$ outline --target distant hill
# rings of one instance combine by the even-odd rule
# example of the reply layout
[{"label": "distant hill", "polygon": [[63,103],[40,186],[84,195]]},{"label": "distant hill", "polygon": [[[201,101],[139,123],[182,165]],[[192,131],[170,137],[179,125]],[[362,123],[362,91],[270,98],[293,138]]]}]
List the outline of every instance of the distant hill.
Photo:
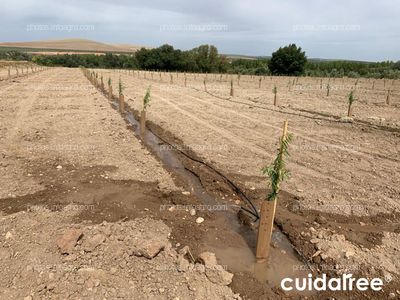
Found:
[{"label": "distant hill", "polygon": [[97,53],[113,52],[122,53],[132,53],[143,47],[139,45],[117,45],[103,43],[85,39],[62,39],[60,40],[47,40],[27,42],[6,42],[0,43],[0,47],[7,48],[20,48],[28,52],[44,52],[48,53],[53,52],[73,52],[86,53],[84,52]]},{"label": "distant hill", "polygon": [[[240,59],[256,60],[259,59],[269,59],[272,57],[270,56],[253,56],[249,55],[231,54],[221,54],[224,55],[228,58],[233,60]],[[328,62],[343,61],[347,62],[364,63],[371,63],[371,61],[362,61],[346,59],[334,59],[314,58],[308,58],[308,61],[316,63],[321,62]]]},{"label": "distant hill", "polygon": [[225,55],[227,58],[232,59],[247,59],[251,60],[262,59],[268,59],[271,57],[269,56],[253,56],[249,55],[231,54],[222,54]]}]

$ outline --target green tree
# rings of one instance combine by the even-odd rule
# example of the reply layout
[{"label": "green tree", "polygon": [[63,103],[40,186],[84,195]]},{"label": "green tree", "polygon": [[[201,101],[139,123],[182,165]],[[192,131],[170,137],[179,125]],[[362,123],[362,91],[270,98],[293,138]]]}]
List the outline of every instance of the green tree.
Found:
[{"label": "green tree", "polygon": [[276,52],[273,53],[271,58],[268,64],[268,66],[272,74],[277,75],[293,75],[297,76],[303,74],[304,72],[307,61],[307,57],[300,47],[297,47],[294,43],[284,47],[279,48]]},{"label": "green tree", "polygon": [[189,56],[194,61],[195,67],[197,71],[204,72],[217,72],[221,69],[225,69],[227,67],[225,58],[221,58],[218,53],[218,51],[216,47],[212,45],[202,45],[189,51],[191,52]]}]

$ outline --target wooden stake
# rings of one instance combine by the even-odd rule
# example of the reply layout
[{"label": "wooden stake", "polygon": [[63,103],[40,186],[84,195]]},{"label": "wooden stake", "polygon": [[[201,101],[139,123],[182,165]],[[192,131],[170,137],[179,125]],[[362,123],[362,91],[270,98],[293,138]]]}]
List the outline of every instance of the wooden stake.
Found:
[{"label": "wooden stake", "polygon": [[276,210],[276,206],[277,200],[271,201],[263,200],[261,205],[259,226],[258,231],[257,245],[256,252],[256,257],[259,262],[265,261],[268,258],[271,239],[273,230],[274,218]]},{"label": "wooden stake", "polygon": [[113,94],[113,90],[111,85],[109,85],[109,91],[108,95],[109,101],[112,101]]},{"label": "wooden stake", "polygon": [[286,138],[288,129],[288,121],[286,120],[284,121],[283,132],[282,137],[285,138]]},{"label": "wooden stake", "polygon": [[119,109],[120,113],[124,113],[125,111],[125,105],[124,96],[125,95],[121,94],[119,96]]},{"label": "wooden stake", "polygon": [[232,96],[233,98],[234,94],[233,83],[233,79],[231,79],[231,85],[230,92],[230,96]]},{"label": "wooden stake", "polygon": [[[270,201],[264,200],[261,205],[259,226],[258,233],[256,253],[256,257],[259,262],[263,262],[268,258],[270,245],[272,239],[272,235],[275,215],[277,202],[276,198]],[[288,121],[284,121],[282,137],[284,140],[287,135]]]},{"label": "wooden stake", "polygon": [[391,92],[389,88],[386,99],[386,104],[389,105],[390,105],[390,96]]},{"label": "wooden stake", "polygon": [[259,81],[259,88],[261,88],[261,84],[262,78],[260,76]]},{"label": "wooden stake", "polygon": [[140,121],[140,134],[143,135],[144,135],[146,127],[146,111],[144,108],[141,112]]},{"label": "wooden stake", "polygon": [[347,116],[350,117],[352,116],[352,104],[349,104],[348,108],[348,112]]}]

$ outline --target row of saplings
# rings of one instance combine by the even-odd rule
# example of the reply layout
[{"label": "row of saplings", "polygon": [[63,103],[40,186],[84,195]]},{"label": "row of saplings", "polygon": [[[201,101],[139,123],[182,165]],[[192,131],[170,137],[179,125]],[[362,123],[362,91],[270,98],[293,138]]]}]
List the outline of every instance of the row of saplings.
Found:
[{"label": "row of saplings", "polygon": [[[262,261],[267,259],[269,252],[269,248],[271,241],[277,201],[281,183],[289,176],[289,172],[285,169],[285,157],[289,156],[288,149],[289,143],[292,141],[293,135],[288,133],[288,122],[284,121],[283,133],[279,141],[280,145],[277,156],[272,165],[263,168],[263,172],[270,180],[271,191],[261,205],[256,254],[257,259]],[[108,92],[104,85],[103,76],[99,77],[97,73],[83,68],[84,75],[91,81],[91,83],[103,92],[107,94],[110,101],[114,100],[111,78],[108,79]],[[150,101],[150,86],[149,86],[143,99],[143,107],[140,118],[140,133],[144,134],[146,126],[146,110]],[[118,99],[120,113],[125,112],[125,104],[123,92],[124,86],[119,78],[118,91],[119,96]],[[352,105],[356,99],[354,95],[354,88],[348,95],[348,116],[352,116]],[[274,105],[277,105],[277,88],[275,85],[273,89],[274,97]],[[233,95],[233,84],[231,80],[231,95]]]},{"label": "row of saplings", "polygon": [[[100,80],[97,72],[92,71],[92,72],[86,69],[82,69],[85,75],[96,88],[100,89],[103,93],[107,94],[109,100],[113,102],[114,98],[111,78],[109,77],[107,82],[108,88],[108,92],[105,88],[103,77],[101,74]],[[151,92],[151,86],[149,86],[143,99],[143,108],[141,112],[140,119],[140,132],[142,135],[145,133],[146,123],[146,112],[150,102]],[[118,85],[118,109],[121,114],[125,112],[125,100],[123,92],[124,86],[120,77]]]},{"label": "row of saplings", "polygon": [[11,67],[8,67],[8,71],[7,80],[11,82],[12,78],[18,78],[18,77],[26,75],[31,74],[47,69],[46,67],[45,67],[34,65],[21,66],[15,65],[16,74],[14,77],[11,73]]},{"label": "row of saplings", "polygon": [[[356,92],[359,80],[357,79],[354,85],[351,90],[347,96],[348,105],[347,116],[352,118],[353,112],[353,104],[357,99],[355,96],[355,90]],[[272,90],[274,96],[273,101],[273,105],[276,106],[278,105],[278,89],[275,84]],[[389,88],[386,95],[386,104],[390,106],[391,98],[391,91]],[[230,96],[233,97],[234,95],[234,89],[233,78],[230,81]],[[326,96],[329,97],[331,88],[329,80],[326,86]],[[207,86],[207,73],[203,81],[204,91],[208,93]],[[288,82],[289,88],[297,83],[298,78]],[[185,72],[184,77],[184,86],[187,87],[187,77]],[[170,84],[174,83],[173,79],[173,75],[174,74],[170,73]],[[240,85],[240,73],[237,76],[237,84]],[[259,88],[261,88],[262,77],[259,77]],[[152,81],[154,80],[153,73],[154,72],[150,72]],[[320,87],[322,90],[322,78],[320,81]],[[140,72],[137,72],[138,78],[140,77]],[[144,74],[144,79],[146,79],[146,71]],[[372,89],[374,89],[375,81],[373,83]],[[384,86],[386,86],[386,80],[384,80]],[[160,79],[161,81],[161,72],[159,72]],[[222,80],[222,73],[220,76],[220,80]],[[97,73],[92,73],[96,76],[97,76]],[[135,72],[132,71],[134,76]],[[393,80],[392,84],[395,82]],[[178,73],[175,74],[178,76]],[[145,115],[145,109],[144,112]]]},{"label": "row of saplings", "polygon": [[[259,232],[258,240],[257,253],[257,258],[267,257],[267,248],[270,243],[275,212],[276,204],[275,200],[276,200],[279,190],[279,185],[289,173],[285,169],[284,158],[288,153],[288,145],[292,139],[292,135],[287,133],[287,122],[285,120],[283,134],[280,140],[280,148],[276,159],[273,166],[263,169],[264,173],[270,178],[271,182],[272,192],[267,198],[268,201],[263,203],[261,209]],[[141,134],[144,134],[146,126],[146,110],[150,101],[150,85],[143,99],[143,107],[140,118],[140,128]],[[98,75],[96,72],[91,72],[85,69],[85,74],[94,85],[106,94],[102,75],[99,82]],[[355,93],[357,82],[356,83],[354,89],[352,89],[348,95],[348,109],[347,113],[348,117],[352,117],[352,112],[353,104],[356,100]],[[119,83],[119,95],[118,99],[119,103],[119,110],[122,114],[125,110],[125,104],[123,92],[124,88],[120,78]],[[113,99],[113,91],[111,81],[111,77],[108,80],[108,97],[111,102]],[[273,89],[274,99],[274,105],[277,106],[277,88],[275,85]],[[386,104],[390,104],[390,92],[387,96]],[[233,96],[233,82],[231,79],[231,96]],[[329,96],[329,83],[327,89],[327,96]],[[206,85],[204,80],[204,86],[206,91]]]},{"label": "row of saplings", "polygon": [[[289,154],[288,149],[289,145],[293,138],[292,134],[288,132],[288,122],[284,121],[282,137],[279,139],[280,145],[277,155],[272,165],[262,168],[263,174],[269,178],[270,182],[271,191],[261,205],[260,214],[260,221],[258,231],[256,254],[256,258],[260,261],[265,261],[268,257],[271,240],[278,196],[281,184],[290,174],[285,165],[285,159]],[[140,128],[141,134],[144,134],[146,126],[146,110],[150,101],[150,86],[149,86],[143,99],[143,107],[140,119]],[[99,89],[104,93],[106,93],[102,75],[99,80],[97,73],[84,69],[84,73],[89,80]],[[119,100],[119,110],[122,114],[125,110],[125,104],[123,92],[124,88],[120,78],[118,86],[119,92],[118,102]],[[354,93],[356,89],[352,89],[348,95],[348,116],[352,116],[352,106],[356,99]],[[108,98],[111,102],[114,99],[111,78],[108,78]],[[274,105],[277,105],[277,88],[275,85],[273,89],[274,97]],[[233,84],[231,80],[231,94],[233,97]]]},{"label": "row of saplings", "polygon": [[[284,179],[289,176],[289,172],[285,166],[285,159],[289,154],[288,149],[289,145],[293,138],[292,134],[288,132],[288,121],[285,121],[283,127],[283,132],[281,138],[279,139],[280,145],[277,156],[271,166],[267,166],[262,169],[263,174],[267,176],[270,181],[271,191],[261,205],[260,214],[260,219],[257,242],[256,257],[260,263],[268,258],[269,253],[269,249],[271,242],[276,208],[278,195],[280,190],[280,186]],[[104,84],[102,75],[99,82],[98,78],[98,74],[83,68],[84,75],[91,81],[91,83],[104,93],[107,93]],[[149,86],[143,99],[143,109],[141,115],[140,123],[141,134],[143,134],[145,129],[146,115],[146,110],[149,104],[150,98],[150,88]],[[123,86],[121,80],[119,80],[119,95],[118,99],[119,103],[119,111],[124,113],[124,103]],[[113,94],[111,82],[111,77],[108,80],[108,99],[112,101],[113,99]]]},{"label": "row of saplings", "polygon": [[[347,96],[348,105],[347,116],[350,117],[353,115],[353,103],[358,99],[355,97],[355,93],[356,89],[355,88],[351,89],[351,90]],[[276,85],[275,85],[272,90],[274,95],[274,103],[273,101],[274,106],[277,106],[277,93],[278,93]],[[388,90],[388,92],[386,96],[386,104],[389,105],[390,105],[391,95],[391,90]],[[330,93],[330,86],[328,82],[327,87],[327,92],[326,96],[329,97]]]}]

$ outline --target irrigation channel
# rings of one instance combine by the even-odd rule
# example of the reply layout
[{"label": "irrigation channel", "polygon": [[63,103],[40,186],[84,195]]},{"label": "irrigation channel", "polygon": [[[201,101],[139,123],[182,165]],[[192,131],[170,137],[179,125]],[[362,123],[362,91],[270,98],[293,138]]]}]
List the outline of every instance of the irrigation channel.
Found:
[{"label": "irrigation channel", "polygon": [[[187,160],[204,165],[215,178],[214,182],[224,181],[232,193],[238,194],[243,202],[249,204],[249,208],[231,205],[225,210],[212,211],[221,222],[221,226],[230,225],[224,230],[233,232],[237,236],[242,237],[233,248],[216,242],[211,239],[206,241],[206,249],[215,253],[220,264],[227,267],[231,272],[251,272],[255,278],[273,287],[280,284],[281,280],[286,277],[296,277],[305,278],[308,270],[293,268],[300,265],[304,266],[307,262],[303,260],[284,234],[275,225],[272,240],[275,247],[271,247],[268,261],[261,263],[257,262],[255,256],[256,232],[255,230],[239,221],[237,209],[244,209],[248,215],[257,221],[258,217],[258,212],[248,197],[230,179],[207,163],[179,149],[189,149],[183,145],[174,145],[168,142],[161,135],[156,133],[147,126],[142,132],[139,117],[139,112],[135,111],[125,103],[125,110],[122,116],[134,133],[137,138],[141,140],[144,146],[163,163],[164,168],[176,176],[184,183],[186,188],[206,206],[217,206],[223,204],[216,196],[207,189],[207,182],[202,182],[196,172],[185,167],[184,161]],[[119,111],[118,99],[113,95],[110,103],[113,108]],[[97,85],[98,90],[108,99],[108,93]]]}]

